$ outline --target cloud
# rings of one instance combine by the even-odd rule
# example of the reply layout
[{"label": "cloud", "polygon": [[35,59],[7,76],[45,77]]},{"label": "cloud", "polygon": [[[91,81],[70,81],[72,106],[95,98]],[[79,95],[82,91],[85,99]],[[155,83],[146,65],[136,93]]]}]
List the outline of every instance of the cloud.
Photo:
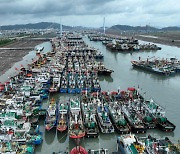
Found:
[{"label": "cloud", "polygon": [[106,22],[107,26],[115,24],[121,24],[140,25],[150,23],[154,24],[158,26],[167,25],[179,25],[180,19],[179,20],[180,10],[180,1],[178,0],[161,0],[125,0],[0,0],[0,14],[1,24],[14,24],[34,22],[47,21],[51,21],[56,22],[62,18],[65,23],[63,24],[76,25],[80,25],[87,26],[89,25],[98,27],[102,25],[102,18],[106,15]]}]

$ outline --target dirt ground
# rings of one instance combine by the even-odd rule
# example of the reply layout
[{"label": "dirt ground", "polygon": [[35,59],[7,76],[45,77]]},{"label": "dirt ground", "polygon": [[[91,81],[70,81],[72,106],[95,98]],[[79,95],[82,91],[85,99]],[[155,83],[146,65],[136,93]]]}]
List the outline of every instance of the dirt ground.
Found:
[{"label": "dirt ground", "polygon": [[167,45],[180,47],[180,32],[176,31],[178,32],[160,32],[152,33],[137,35],[135,36],[136,38],[141,40],[148,41],[155,43],[163,44]]},{"label": "dirt ground", "polygon": [[180,47],[180,31],[158,32],[138,33],[140,32],[121,32],[115,31],[112,33],[113,32],[109,33],[108,34],[115,36],[121,36],[130,38],[134,37],[139,40],[147,41],[155,43],[163,44],[167,45]]},{"label": "dirt ground", "polygon": [[[31,51],[29,50],[4,50],[0,49],[0,72],[3,73],[7,70],[13,66],[13,64],[19,61],[26,55]],[[33,47],[33,48],[37,45],[45,41],[38,40],[34,41],[35,40],[18,40],[20,41],[16,41],[10,44],[3,46],[3,48],[14,48],[18,47],[16,48],[23,47]]]}]

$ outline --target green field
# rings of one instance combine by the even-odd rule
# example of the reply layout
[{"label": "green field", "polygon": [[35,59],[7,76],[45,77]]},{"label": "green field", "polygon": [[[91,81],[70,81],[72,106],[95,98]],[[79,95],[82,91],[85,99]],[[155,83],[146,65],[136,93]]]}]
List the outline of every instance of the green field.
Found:
[{"label": "green field", "polygon": [[0,46],[3,46],[8,44],[14,41],[11,39],[1,39],[0,42]]}]

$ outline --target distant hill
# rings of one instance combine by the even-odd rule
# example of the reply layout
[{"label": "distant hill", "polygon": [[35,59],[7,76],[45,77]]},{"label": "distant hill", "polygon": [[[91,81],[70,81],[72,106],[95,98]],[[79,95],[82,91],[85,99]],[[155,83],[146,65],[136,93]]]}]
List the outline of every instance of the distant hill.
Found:
[{"label": "distant hill", "polygon": [[106,30],[107,32],[112,33],[117,32],[128,31],[132,31],[132,32],[134,31],[138,32],[136,31],[142,32],[146,32],[146,31],[150,32],[163,31],[180,31],[180,27],[175,27],[177,26],[171,27],[159,28],[153,27],[146,25],[148,26],[137,26],[121,25],[115,25],[111,27]]},{"label": "distant hill", "polygon": [[[12,30],[27,29],[49,29],[51,28],[58,29],[60,28],[60,24],[51,22],[41,22],[39,23],[33,23],[25,24],[13,25],[9,25],[1,26],[1,30]],[[76,29],[82,29],[84,28],[79,26],[77,27],[67,26],[63,25],[63,27],[62,25],[63,29],[67,30]]]},{"label": "distant hill", "polygon": [[167,27],[160,29],[163,31],[180,31],[180,27],[175,26],[173,27]]},{"label": "distant hill", "polygon": [[159,29],[154,27],[148,26],[136,26],[122,25],[115,25],[107,29],[107,32],[122,31],[158,31]]},{"label": "distant hill", "polygon": [[[140,31],[146,32],[146,31],[150,32],[157,31],[180,31],[180,27],[176,26],[161,28],[152,27],[147,25],[148,26],[138,26],[120,25],[115,25],[113,26],[108,28],[107,26],[106,28],[106,32],[113,33],[125,31],[136,31],[142,32]],[[1,30],[11,30],[28,29],[49,29],[51,28],[58,29],[60,28],[60,24],[59,23],[49,22],[40,22],[38,23],[21,24],[13,25],[9,25],[1,26]],[[86,30],[90,29],[103,31],[103,27],[97,28],[89,28],[78,26],[72,27],[74,26],[69,26],[63,25],[63,29],[66,30]]]}]

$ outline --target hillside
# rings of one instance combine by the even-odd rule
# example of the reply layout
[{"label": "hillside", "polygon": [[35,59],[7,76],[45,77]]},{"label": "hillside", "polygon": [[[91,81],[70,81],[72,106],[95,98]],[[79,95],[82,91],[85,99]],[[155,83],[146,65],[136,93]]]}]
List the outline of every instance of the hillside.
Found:
[{"label": "hillside", "polygon": [[167,31],[180,31],[180,27],[172,26],[173,27],[158,28],[153,27],[146,25],[148,26],[137,26],[121,25],[115,25],[107,29],[107,32],[111,33],[118,32],[126,31],[130,31],[134,32],[132,31],[139,32],[152,32]]},{"label": "hillside", "polygon": [[[13,25],[9,25],[1,26],[1,30],[12,30],[27,29],[47,29],[51,28],[58,29],[60,28],[60,24],[56,23],[48,22],[42,22],[38,23],[33,23],[25,24]],[[62,25],[63,29],[68,30],[75,29],[79,29],[83,27],[75,27],[67,26],[63,25],[63,27]]]}]

